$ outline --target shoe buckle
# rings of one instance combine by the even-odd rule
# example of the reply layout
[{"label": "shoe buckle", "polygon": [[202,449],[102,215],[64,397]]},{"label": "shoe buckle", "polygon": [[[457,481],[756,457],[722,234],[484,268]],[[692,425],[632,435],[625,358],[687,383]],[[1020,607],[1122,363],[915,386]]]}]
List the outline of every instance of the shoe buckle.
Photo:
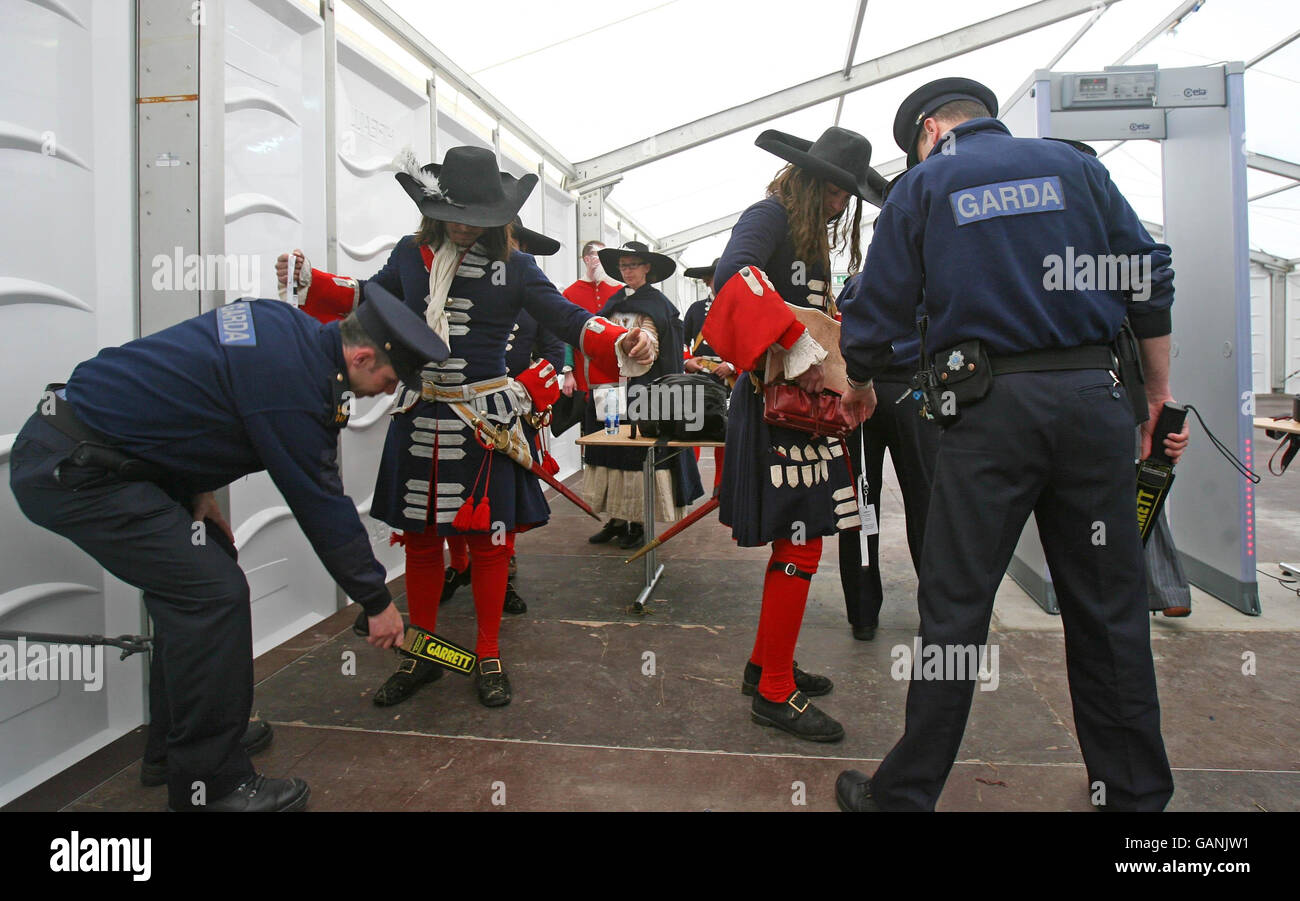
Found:
[{"label": "shoe buckle", "polygon": [[800,691],[796,690],[787,700],[787,704],[793,708],[801,715],[808,707],[810,703],[809,699]]},{"label": "shoe buckle", "polygon": [[[503,670],[500,659],[494,658],[489,659],[480,661],[479,669],[481,674],[485,675],[490,674],[500,674]],[[496,668],[488,668],[493,665]]]},{"label": "shoe buckle", "polygon": [[399,664],[398,672],[409,674],[413,674],[417,664],[417,658],[413,657],[404,657]]}]

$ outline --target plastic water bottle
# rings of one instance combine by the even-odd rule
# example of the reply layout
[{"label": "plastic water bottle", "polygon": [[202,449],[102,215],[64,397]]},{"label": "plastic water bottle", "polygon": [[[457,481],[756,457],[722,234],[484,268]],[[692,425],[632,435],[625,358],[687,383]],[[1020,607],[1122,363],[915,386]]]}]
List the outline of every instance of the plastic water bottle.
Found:
[{"label": "plastic water bottle", "polygon": [[617,387],[609,387],[604,389],[604,416],[605,434],[610,435],[617,435],[619,431],[619,396]]}]

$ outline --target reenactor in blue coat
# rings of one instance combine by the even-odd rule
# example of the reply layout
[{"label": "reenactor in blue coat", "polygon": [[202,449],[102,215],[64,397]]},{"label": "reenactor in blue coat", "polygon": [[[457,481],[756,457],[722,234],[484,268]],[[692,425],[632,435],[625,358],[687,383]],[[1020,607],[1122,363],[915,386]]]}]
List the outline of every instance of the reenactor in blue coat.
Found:
[{"label": "reenactor in blue coat", "polygon": [[[926,84],[902,102],[893,133],[911,168],[893,187],[877,221],[859,292],[843,308],[842,344],[852,390],[842,400],[852,413],[870,413],[878,402],[870,380],[888,366],[895,342],[914,333],[922,294],[928,318],[926,340],[933,384],[926,403],[943,425],[919,573],[920,650],[911,670],[904,735],[871,776],[848,770],[836,782],[837,803],[845,810],[933,810],[961,744],[979,665],[988,666],[987,638],[994,597],[1029,514],[1033,511],[1060,601],[1076,727],[1095,803],[1113,810],[1160,810],[1174,787],[1162,739],[1135,506],[1134,411],[1117,376],[1112,346],[1127,313],[1140,344],[1150,418],[1144,427],[1144,456],[1158,411],[1171,398],[1168,382],[1173,277],[1168,246],[1153,242],[1100,163],[1057,141],[1014,138],[996,118],[997,100],[988,88],[967,78],[948,78]],[[1097,284],[1052,276],[1065,258],[1099,264],[1115,256],[1142,261],[1143,283]],[[1186,442],[1185,432],[1163,437],[1165,448],[1176,459]]]},{"label": "reenactor in blue coat", "polygon": [[165,729],[169,806],[175,810],[297,810],[306,805],[310,789],[301,779],[275,779],[256,774],[242,745],[254,692],[249,584],[236,561],[234,538],[211,492],[251,473],[267,470],[330,575],[369,615],[370,643],[387,649],[401,640],[404,627],[353,501],[344,494],[337,459],[338,432],[346,423],[353,399],[389,392],[428,362],[446,358],[448,348],[412,313],[376,284],[367,291],[368,304],[345,321],[324,325],[280,301],[243,299],[120,347],[109,348],[75,368],[66,385],[51,385],[14,442],[9,481],[22,510],[32,521],[72,540],[115,576],[139,588],[155,628],[151,730]]},{"label": "reenactor in blue coat", "polygon": [[[484,707],[502,707],[512,702],[512,687],[500,656],[499,635],[508,578],[508,535],[546,524],[550,511],[532,467],[538,464],[523,429],[524,417],[548,407],[559,394],[558,379],[548,363],[535,365],[515,379],[507,375],[506,348],[522,309],[607,371],[633,376],[649,369],[652,341],[641,329],[626,330],[566,300],[529,255],[510,247],[510,225],[539,179],[531,173],[519,178],[499,171],[491,149],[464,146],[449,148],[442,163],[419,166],[408,150],[399,160],[395,177],[422,214],[418,231],[401,237],[379,272],[364,280],[303,267],[294,277],[305,284],[304,310],[323,319],[347,313],[363,300],[365,286],[375,282],[395,294],[447,342],[451,354],[407,380],[395,406],[380,463],[371,515],[391,526],[405,549],[408,613],[412,624],[433,633],[444,583],[444,540],[459,535],[468,541],[477,626],[477,694]],[[398,669],[373,696],[379,706],[398,704],[441,676],[445,668],[401,650]]]}]

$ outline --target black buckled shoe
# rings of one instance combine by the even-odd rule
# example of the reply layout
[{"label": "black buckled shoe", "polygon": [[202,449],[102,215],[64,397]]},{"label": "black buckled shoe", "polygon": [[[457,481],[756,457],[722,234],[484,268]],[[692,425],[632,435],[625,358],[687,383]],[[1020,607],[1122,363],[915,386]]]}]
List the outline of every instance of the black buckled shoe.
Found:
[{"label": "black buckled shoe", "polygon": [[594,544],[603,544],[608,542],[615,538],[623,538],[626,534],[628,523],[622,520],[610,519],[602,528],[599,532],[589,537],[588,542]]},{"label": "black buckled shoe", "polygon": [[310,796],[310,789],[304,780],[297,778],[269,778],[256,773],[251,779],[226,796],[208,804],[199,809],[209,812],[292,812],[304,809]]},{"label": "black buckled shoe", "polygon": [[[794,661],[793,666],[793,672],[796,688],[808,697],[817,697],[829,694],[833,688],[833,682],[827,677],[802,671]],[[748,661],[742,679],[741,693],[749,697],[755,695],[762,672],[762,668]]]},{"label": "black buckled shoe", "polygon": [[479,661],[476,683],[479,700],[484,706],[491,707],[505,706],[511,702],[512,696],[510,683],[499,658],[488,658]]},{"label": "black buckled shoe", "polygon": [[528,608],[526,604],[516,591],[512,582],[508,581],[507,583],[503,610],[505,614],[518,615],[526,613]]},{"label": "black buckled shoe", "polygon": [[646,542],[644,527],[641,523],[629,523],[627,529],[627,534],[619,541],[619,547],[623,549],[628,550],[642,547]]},{"label": "black buckled shoe", "polygon": [[773,702],[756,693],[751,704],[751,718],[757,724],[768,727],[775,727],[803,739],[816,742],[838,742],[844,737],[843,727],[837,722],[811,703],[803,693],[796,689],[784,702]]},{"label": "black buckled shoe", "polygon": [[847,770],[841,772],[837,779],[835,787],[837,804],[842,812],[880,812],[881,809],[873,797],[871,779],[863,773],[855,770]]},{"label": "black buckled shoe", "polygon": [[376,706],[391,706],[406,700],[421,686],[438,680],[443,674],[443,668],[432,662],[402,653],[402,658],[397,671],[381,686],[374,696],[373,701]]},{"label": "black buckled shoe", "polygon": [[463,571],[459,571],[450,566],[445,570],[444,582],[439,603],[446,603],[454,594],[458,588],[471,584],[471,565],[467,565]]},{"label": "black buckled shoe", "polygon": [[[245,753],[250,756],[263,750],[272,743],[273,733],[270,723],[264,720],[250,720],[240,741]],[[159,762],[142,761],[140,777],[141,784],[147,787],[161,786],[167,784],[167,765],[166,758]]]}]

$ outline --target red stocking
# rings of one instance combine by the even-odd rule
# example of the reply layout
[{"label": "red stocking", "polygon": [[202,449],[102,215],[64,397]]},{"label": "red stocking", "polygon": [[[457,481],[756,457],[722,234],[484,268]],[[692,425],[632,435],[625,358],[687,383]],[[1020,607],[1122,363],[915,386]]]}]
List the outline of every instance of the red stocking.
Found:
[{"label": "red stocking", "polygon": [[450,556],[450,566],[457,571],[462,573],[469,565],[469,557],[468,546],[463,535],[453,535],[447,537],[446,541]]},{"label": "red stocking", "polygon": [[430,631],[435,631],[437,614],[444,578],[443,555],[444,538],[437,535],[434,525],[428,525],[423,533],[407,532],[405,536],[406,570],[405,577],[409,619],[411,624]]},{"label": "red stocking", "polygon": [[491,535],[469,534],[466,538],[472,563],[471,578],[477,622],[477,636],[475,650],[480,659],[500,657],[498,639],[508,577],[509,547],[505,544],[494,544]]},{"label": "red stocking", "polygon": [[793,675],[793,657],[810,587],[810,579],[798,574],[788,575],[780,569],[771,569],[771,564],[793,564],[799,571],[810,575],[816,572],[821,554],[822,542],[819,536],[800,546],[784,538],[774,542],[765,581],[755,654],[751,661],[763,667],[758,689],[761,695],[769,701],[782,702],[795,690]]}]

